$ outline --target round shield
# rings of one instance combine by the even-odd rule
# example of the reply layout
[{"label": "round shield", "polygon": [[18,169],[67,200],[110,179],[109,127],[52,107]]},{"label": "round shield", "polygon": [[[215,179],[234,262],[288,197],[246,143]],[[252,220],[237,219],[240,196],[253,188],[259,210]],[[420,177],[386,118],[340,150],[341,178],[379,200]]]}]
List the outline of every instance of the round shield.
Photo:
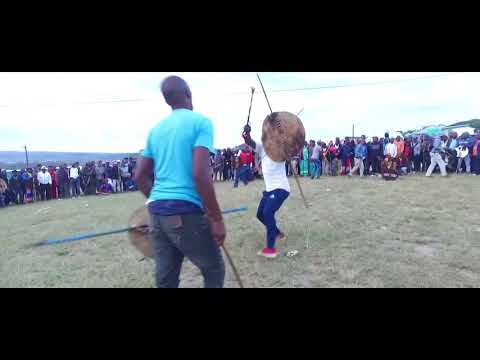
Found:
[{"label": "round shield", "polygon": [[294,114],[287,112],[276,112],[266,117],[263,124],[262,133],[262,143],[265,151],[270,158],[275,161],[288,161],[300,152],[304,145],[305,139],[305,129],[300,119]]},{"label": "round shield", "polygon": [[151,226],[149,213],[148,208],[145,206],[133,212],[129,222],[129,226],[137,229],[129,230],[129,238],[132,244],[146,257],[153,258],[153,246],[151,241],[150,232]]}]

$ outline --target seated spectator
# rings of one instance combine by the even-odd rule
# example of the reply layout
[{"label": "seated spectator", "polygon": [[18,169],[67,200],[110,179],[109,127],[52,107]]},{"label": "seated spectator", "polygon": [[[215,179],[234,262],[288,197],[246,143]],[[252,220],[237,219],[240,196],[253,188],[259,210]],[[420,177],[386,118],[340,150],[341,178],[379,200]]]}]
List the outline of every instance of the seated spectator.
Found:
[{"label": "seated spectator", "polygon": [[124,191],[135,191],[136,189],[136,185],[133,179],[131,178],[127,180],[126,185],[126,190]]},{"label": "seated spectator", "polygon": [[113,193],[114,191],[113,186],[105,179],[104,179],[101,186],[100,187],[98,194],[103,195],[109,195]]},{"label": "seated spectator", "polygon": [[395,180],[398,178],[397,169],[397,162],[388,152],[384,160],[382,161],[381,168],[382,177],[386,180]]}]

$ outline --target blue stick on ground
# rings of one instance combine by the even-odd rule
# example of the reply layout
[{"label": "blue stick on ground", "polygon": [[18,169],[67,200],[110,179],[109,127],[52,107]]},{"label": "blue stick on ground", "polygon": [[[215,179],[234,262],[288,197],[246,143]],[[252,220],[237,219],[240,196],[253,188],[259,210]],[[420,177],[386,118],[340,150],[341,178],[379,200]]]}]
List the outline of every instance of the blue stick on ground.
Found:
[{"label": "blue stick on ground", "polygon": [[[35,246],[55,245],[72,242],[77,241],[110,235],[119,233],[128,232],[137,228],[131,227],[99,233],[85,234],[66,238],[58,240],[49,240],[40,242],[34,245]],[[227,214],[246,211],[249,209],[246,207],[241,207],[239,208],[235,208],[229,209],[222,211],[222,214]]]}]

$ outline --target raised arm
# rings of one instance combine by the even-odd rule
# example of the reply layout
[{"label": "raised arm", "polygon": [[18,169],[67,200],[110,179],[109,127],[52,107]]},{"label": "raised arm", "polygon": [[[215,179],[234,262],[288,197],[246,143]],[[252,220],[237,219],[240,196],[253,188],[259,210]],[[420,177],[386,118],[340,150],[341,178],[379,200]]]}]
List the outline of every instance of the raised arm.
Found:
[{"label": "raised arm", "polygon": [[256,148],[256,142],[251,138],[250,133],[250,127],[245,127],[244,131],[242,135],[243,138],[246,144],[253,148],[254,151]]}]

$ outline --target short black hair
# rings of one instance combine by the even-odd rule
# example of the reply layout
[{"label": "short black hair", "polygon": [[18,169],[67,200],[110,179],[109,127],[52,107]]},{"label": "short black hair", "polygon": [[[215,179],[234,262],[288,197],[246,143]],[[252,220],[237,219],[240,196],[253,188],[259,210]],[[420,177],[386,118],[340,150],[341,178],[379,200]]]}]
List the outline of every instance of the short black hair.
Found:
[{"label": "short black hair", "polygon": [[186,98],[191,98],[191,92],[189,87],[185,80],[177,76],[169,76],[162,81],[161,86],[161,90],[164,97],[168,105],[173,106],[180,104],[184,102]]}]

